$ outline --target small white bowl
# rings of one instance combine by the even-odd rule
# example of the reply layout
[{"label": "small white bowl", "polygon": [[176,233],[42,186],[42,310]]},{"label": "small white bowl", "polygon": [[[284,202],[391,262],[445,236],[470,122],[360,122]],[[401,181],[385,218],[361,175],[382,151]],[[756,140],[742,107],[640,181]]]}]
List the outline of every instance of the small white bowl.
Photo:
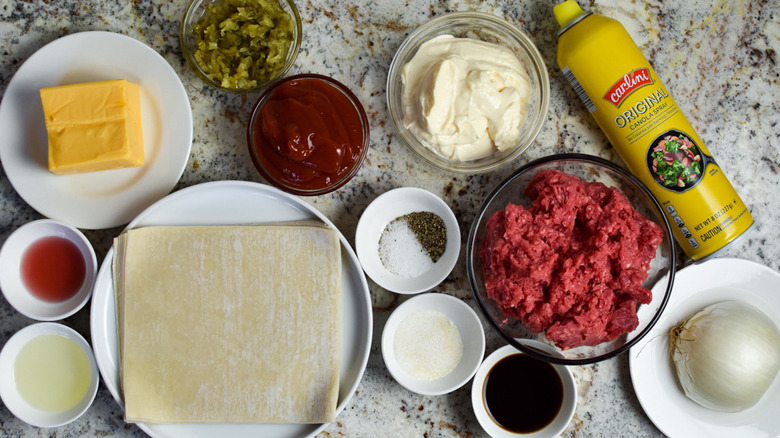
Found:
[{"label": "small white bowl", "polygon": [[[459,255],[461,242],[458,222],[449,206],[439,197],[428,191],[418,188],[406,187],[392,190],[379,196],[368,206],[359,219],[356,232],[356,253],[365,272],[379,286],[396,293],[405,294],[413,294],[429,290],[441,283],[450,274],[456,263]],[[380,257],[379,244],[381,236],[389,223],[398,218],[410,213],[423,211],[432,212],[439,216],[446,224],[446,249],[438,261],[428,270],[418,276],[405,276],[394,273],[386,268]]]},{"label": "small white bowl", "polygon": [[[83,337],[73,329],[58,323],[44,322],[28,326],[19,331],[10,338],[0,352],[0,397],[8,409],[19,419],[33,426],[40,427],[58,427],[69,423],[80,417],[91,405],[95,398],[98,387],[98,370],[91,347]],[[76,343],[85,354],[89,365],[90,379],[88,388],[83,398],[72,408],[59,412],[44,411],[33,406],[25,400],[19,392],[15,379],[15,362],[22,348],[32,340],[43,335],[58,335],[69,339]],[[58,362],[51,366],[59,366]]]},{"label": "small white bowl", "polygon": [[[383,358],[387,368],[396,381],[405,388],[418,394],[435,396],[449,393],[461,387],[473,377],[479,367],[483,357],[485,348],[484,330],[477,314],[463,301],[455,297],[440,293],[427,293],[409,299],[397,307],[389,317],[383,330],[381,344]],[[408,316],[422,310],[434,310],[446,316],[458,329],[462,343],[463,349],[460,361],[450,373],[442,377],[431,380],[416,378],[406,371],[397,360],[395,353],[395,340],[398,329]]]},{"label": "small white bowl", "polygon": [[[30,222],[20,227],[8,236],[0,251],[0,288],[7,301],[18,311],[27,317],[41,321],[53,321],[62,319],[72,315],[82,308],[91,296],[97,270],[97,259],[93,248],[89,241],[79,230],[72,226],[58,221],[47,219],[43,219]],[[86,271],[84,281],[80,289],[73,297],[61,302],[48,302],[40,299],[33,295],[25,285],[21,276],[21,263],[26,250],[35,242],[42,238],[56,236],[68,239],[78,247],[84,259]]]},{"label": "small white bowl", "polygon": [[[498,425],[493,419],[488,411],[484,397],[484,387],[489,374],[496,363],[509,356],[516,354],[524,354],[511,345],[507,345],[495,351],[486,358],[475,375],[472,385],[471,398],[474,411],[480,425],[492,438],[550,438],[558,436],[564,431],[572,420],[577,403],[577,390],[572,373],[567,366],[549,363],[558,372],[563,388],[563,398],[562,405],[556,417],[545,427],[535,432],[529,433],[514,433]],[[554,348],[539,341],[528,339],[518,339],[518,342],[533,348],[542,349],[553,355],[561,355]],[[528,379],[534,379],[534,376],[527,376]]]}]

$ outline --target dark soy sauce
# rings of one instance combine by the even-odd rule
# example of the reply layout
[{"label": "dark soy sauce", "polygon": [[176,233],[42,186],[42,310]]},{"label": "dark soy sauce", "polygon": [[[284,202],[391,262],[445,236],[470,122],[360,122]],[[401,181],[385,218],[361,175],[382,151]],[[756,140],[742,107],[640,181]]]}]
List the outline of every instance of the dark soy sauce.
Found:
[{"label": "dark soy sauce", "polygon": [[561,378],[553,366],[549,363],[535,359],[525,354],[519,353],[504,357],[494,365],[489,372],[484,385],[483,396],[488,413],[499,426],[514,433],[530,433],[538,431],[549,425],[561,410],[564,392]]}]

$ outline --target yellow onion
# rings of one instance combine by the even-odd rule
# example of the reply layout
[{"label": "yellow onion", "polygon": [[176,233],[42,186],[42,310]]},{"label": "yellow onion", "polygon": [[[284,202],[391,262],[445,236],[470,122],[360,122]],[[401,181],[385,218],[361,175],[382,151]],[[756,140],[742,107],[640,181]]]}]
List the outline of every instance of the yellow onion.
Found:
[{"label": "yellow onion", "polygon": [[670,333],[670,355],[676,367],[678,377],[687,397],[704,407],[723,412],[740,412],[755,405],[765,393],[780,370],[780,332],[772,320],[755,307],[738,301],[724,301],[709,306],[694,314],[674,327]]}]

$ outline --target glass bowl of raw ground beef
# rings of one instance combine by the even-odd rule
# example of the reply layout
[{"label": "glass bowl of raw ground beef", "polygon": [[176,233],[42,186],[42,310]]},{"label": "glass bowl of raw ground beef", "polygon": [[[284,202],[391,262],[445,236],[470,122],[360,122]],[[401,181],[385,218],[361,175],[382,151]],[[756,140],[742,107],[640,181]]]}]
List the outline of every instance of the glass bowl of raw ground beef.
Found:
[{"label": "glass bowl of raw ground beef", "polygon": [[[607,359],[627,350],[650,330],[664,309],[672,289],[676,259],[670,226],[659,203],[642,183],[625,170],[607,160],[582,154],[563,154],[541,158],[522,167],[495,188],[475,217],[467,242],[467,275],[479,307],[490,324],[508,343],[536,358],[559,364],[588,364]],[[528,347],[517,339],[535,339],[554,346],[559,355]]]}]

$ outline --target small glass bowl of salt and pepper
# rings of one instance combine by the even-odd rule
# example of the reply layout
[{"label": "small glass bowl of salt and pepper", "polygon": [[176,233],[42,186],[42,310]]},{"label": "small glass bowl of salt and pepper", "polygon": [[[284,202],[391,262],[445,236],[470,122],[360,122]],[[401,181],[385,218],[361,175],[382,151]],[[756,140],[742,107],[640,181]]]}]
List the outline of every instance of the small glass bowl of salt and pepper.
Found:
[{"label": "small glass bowl of salt and pepper", "polygon": [[405,187],[392,190],[377,197],[365,210],[358,223],[356,233],[356,253],[365,272],[380,287],[399,294],[414,294],[429,290],[440,284],[451,272],[457,261],[460,248],[460,230],[455,216],[449,207],[442,199],[430,192],[419,188]]}]

